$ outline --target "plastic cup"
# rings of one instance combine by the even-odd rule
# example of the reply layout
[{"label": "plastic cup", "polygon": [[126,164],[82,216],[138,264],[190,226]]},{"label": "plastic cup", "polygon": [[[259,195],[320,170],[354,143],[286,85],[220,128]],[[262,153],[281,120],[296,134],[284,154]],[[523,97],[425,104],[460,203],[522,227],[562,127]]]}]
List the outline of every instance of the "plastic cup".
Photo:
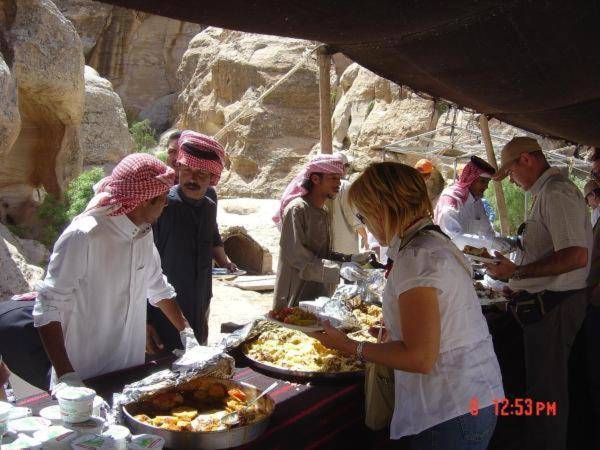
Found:
[{"label": "plastic cup", "polygon": [[105,425],[105,420],[100,417],[91,416],[90,419],[84,422],[72,423],[64,423],[64,426],[77,432],[82,435],[101,434],[103,430]]},{"label": "plastic cup", "polygon": [[74,440],[71,445],[71,448],[75,450],[115,450],[115,445],[114,440],[110,437],[91,434],[82,436]]},{"label": "plastic cup", "polygon": [[60,407],[59,405],[53,405],[44,408],[39,411],[40,416],[48,420],[54,425],[62,425],[62,419]]},{"label": "plastic cup", "polygon": [[131,433],[129,429],[123,426],[119,425],[110,425],[101,435],[106,436],[112,437],[115,442],[116,448],[118,450],[127,450],[127,445],[128,441],[131,436]]},{"label": "plastic cup", "polygon": [[71,449],[71,442],[77,438],[79,434],[75,431],[71,430],[59,425],[55,426],[51,426],[46,429],[36,431],[33,435],[33,437],[41,442],[44,449],[53,450],[67,450]]},{"label": "plastic cup", "polygon": [[59,391],[56,395],[60,408],[62,420],[67,423],[78,423],[88,421],[92,415],[93,409],[93,402],[96,395],[95,391],[91,389],[83,387],[65,387]]},{"label": "plastic cup", "polygon": [[23,433],[19,433],[17,438],[11,443],[2,445],[2,450],[13,450],[20,449],[37,450],[41,450],[42,448],[41,442],[34,438]]},{"label": "plastic cup", "polygon": [[14,406],[8,403],[4,402],[0,402],[0,436],[5,433],[6,433],[7,429],[7,424],[10,412],[14,407]]},{"label": "plastic cup", "polygon": [[133,436],[128,446],[128,450],[139,450],[154,449],[159,450],[163,448],[165,441],[162,437],[156,435],[148,434],[142,434]]},{"label": "plastic cup", "polygon": [[18,434],[23,433],[31,435],[36,431],[47,428],[51,425],[51,422],[48,420],[38,416],[31,416],[9,421],[8,426],[9,430],[13,432]]}]

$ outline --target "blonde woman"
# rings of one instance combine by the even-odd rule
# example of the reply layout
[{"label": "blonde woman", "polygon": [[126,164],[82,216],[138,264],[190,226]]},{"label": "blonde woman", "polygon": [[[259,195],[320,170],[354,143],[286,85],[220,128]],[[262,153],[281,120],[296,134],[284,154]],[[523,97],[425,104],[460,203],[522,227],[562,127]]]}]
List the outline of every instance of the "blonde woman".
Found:
[{"label": "blonde woman", "polygon": [[497,422],[493,404],[504,397],[501,376],[491,337],[472,284],[470,267],[455,245],[432,224],[432,209],[422,177],[417,170],[402,164],[386,162],[371,165],[353,184],[349,193],[350,201],[359,217],[382,245],[389,246],[388,256],[395,262],[386,284],[383,300],[383,314],[387,331],[387,341],[379,344],[358,342],[326,324],[324,332],[311,334],[328,347],[337,349],[365,360],[393,368],[395,375],[395,407],[391,424],[391,439],[410,436],[411,449],[438,449],[443,450],[486,449]]}]

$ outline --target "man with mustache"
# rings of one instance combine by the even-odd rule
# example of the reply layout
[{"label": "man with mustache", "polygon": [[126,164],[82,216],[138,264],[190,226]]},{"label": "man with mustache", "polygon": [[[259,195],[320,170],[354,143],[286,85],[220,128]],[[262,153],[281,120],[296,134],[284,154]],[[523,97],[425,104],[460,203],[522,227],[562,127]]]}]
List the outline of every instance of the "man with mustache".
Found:
[{"label": "man with mustache", "polygon": [[[182,132],[180,131],[175,131],[169,135],[167,143],[167,155],[166,164],[170,167],[174,169],[176,175],[175,184],[179,184],[179,168],[177,164],[178,148],[178,142]],[[230,272],[234,272],[238,269],[236,264],[229,260],[229,259],[225,252],[224,245],[213,247],[213,258],[219,267],[223,268],[227,268]],[[206,190],[205,197],[209,198],[216,204],[218,204],[217,194],[213,186],[209,186]],[[220,233],[217,240],[221,240]]]},{"label": "man with mustache", "polygon": [[273,310],[279,310],[288,306],[297,306],[300,300],[313,300],[320,296],[331,296],[340,280],[340,267],[336,262],[346,262],[351,261],[363,264],[367,262],[371,252],[353,255],[345,255],[332,251],[331,224],[325,204],[327,200],[331,200],[339,193],[341,179],[344,173],[344,163],[338,155],[319,155],[311,160],[285,189],[278,212],[272,219],[281,228],[280,253],[273,304]]},{"label": "man with mustache", "polygon": [[[181,133],[178,142],[178,152],[176,162],[179,174],[179,183],[170,190],[164,212],[153,227],[155,243],[161,257],[163,271],[177,292],[176,299],[201,344],[205,344],[208,336],[208,321],[210,301],[212,296],[212,262],[214,248],[224,246],[217,229],[216,215],[217,211],[215,202],[205,195],[209,186],[217,186],[223,167],[224,151],[221,145],[211,137],[193,131],[187,130]],[[151,311],[148,323],[147,352],[153,354],[163,350],[170,351],[181,345],[177,332],[160,311]]]}]

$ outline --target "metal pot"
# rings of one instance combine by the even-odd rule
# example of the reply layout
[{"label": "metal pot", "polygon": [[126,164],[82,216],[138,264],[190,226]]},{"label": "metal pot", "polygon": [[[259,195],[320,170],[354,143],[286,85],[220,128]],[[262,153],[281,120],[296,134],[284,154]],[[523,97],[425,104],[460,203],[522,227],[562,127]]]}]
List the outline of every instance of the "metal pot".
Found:
[{"label": "metal pot", "polygon": [[[221,449],[239,446],[247,443],[257,438],[266,430],[275,407],[275,401],[267,395],[259,400],[259,405],[263,410],[267,411],[267,415],[263,418],[247,425],[219,431],[203,432],[174,431],[160,428],[141,422],[135,419],[130,411],[135,411],[137,403],[126,405],[123,409],[126,424],[133,434],[142,434],[146,433],[158,435],[164,438],[166,447],[176,449]],[[230,388],[237,388],[242,390],[247,394],[249,401],[262,393],[259,389],[246,383],[223,379],[211,378],[204,378],[208,382],[218,382]]]}]

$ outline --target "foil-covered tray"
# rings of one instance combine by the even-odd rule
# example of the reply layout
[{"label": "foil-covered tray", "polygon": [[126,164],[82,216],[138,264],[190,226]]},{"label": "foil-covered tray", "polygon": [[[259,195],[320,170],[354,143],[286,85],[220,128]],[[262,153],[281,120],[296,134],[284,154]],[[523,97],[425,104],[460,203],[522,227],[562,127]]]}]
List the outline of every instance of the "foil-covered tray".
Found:
[{"label": "foil-covered tray", "polygon": [[[275,401],[267,395],[259,400],[262,409],[267,411],[267,415],[261,419],[243,426],[236,427],[225,430],[205,432],[175,431],[156,427],[138,420],[133,417],[136,413],[137,402],[123,406],[123,412],[124,420],[126,424],[134,434],[154,434],[165,438],[165,447],[173,449],[197,449],[214,450],[240,446],[255,440],[267,429],[271,416],[275,408]],[[206,378],[205,381],[216,381],[230,388],[237,388],[243,390],[252,400],[262,392],[256,387],[246,383],[218,378]]]}]

